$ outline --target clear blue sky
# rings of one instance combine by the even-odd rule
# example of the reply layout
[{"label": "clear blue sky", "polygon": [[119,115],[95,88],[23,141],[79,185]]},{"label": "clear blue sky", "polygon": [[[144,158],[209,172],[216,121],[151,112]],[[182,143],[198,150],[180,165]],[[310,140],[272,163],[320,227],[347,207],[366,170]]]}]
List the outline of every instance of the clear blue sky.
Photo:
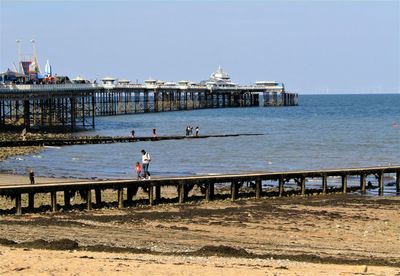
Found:
[{"label": "clear blue sky", "polygon": [[32,53],[30,39],[36,40],[39,61],[43,71],[46,59],[49,59],[55,73],[74,77],[79,74],[89,79],[111,76],[142,82],[149,77],[170,81],[188,80],[197,81],[205,79],[220,65],[229,73],[234,81],[241,84],[251,83],[257,80],[274,80],[284,82],[289,90],[301,93],[332,93],[346,93],[400,92],[400,1],[142,1],[34,1],[0,0],[0,71],[4,71],[18,61],[16,39],[22,40],[22,52],[28,55]]}]

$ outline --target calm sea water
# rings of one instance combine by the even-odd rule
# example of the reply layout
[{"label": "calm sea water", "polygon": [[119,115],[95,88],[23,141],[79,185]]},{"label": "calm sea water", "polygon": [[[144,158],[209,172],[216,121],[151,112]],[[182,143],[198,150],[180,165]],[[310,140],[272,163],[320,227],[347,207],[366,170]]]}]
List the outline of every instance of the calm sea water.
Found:
[{"label": "calm sea water", "polygon": [[211,109],[108,117],[98,117],[96,130],[83,133],[87,135],[129,135],[134,128],[137,136],[151,136],[152,128],[156,128],[158,135],[184,135],[186,125],[199,126],[201,134],[259,133],[263,136],[245,136],[224,138],[128,143],[100,145],[69,146],[58,148],[48,148],[36,155],[15,157],[0,163],[0,170],[24,174],[29,167],[33,167],[37,175],[54,176],[58,177],[113,178],[125,179],[134,177],[134,162],[141,160],[140,149],[146,149],[152,156],[150,172],[157,176],[266,171],[278,171],[304,169],[311,170],[323,168],[378,166],[385,165],[400,165],[400,95],[300,95],[300,105],[296,107]]}]

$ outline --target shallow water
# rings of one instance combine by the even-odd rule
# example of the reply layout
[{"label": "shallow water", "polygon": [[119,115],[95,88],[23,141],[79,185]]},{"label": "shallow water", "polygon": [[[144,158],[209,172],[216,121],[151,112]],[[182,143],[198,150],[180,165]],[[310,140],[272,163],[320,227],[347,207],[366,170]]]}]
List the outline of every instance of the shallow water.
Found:
[{"label": "shallow water", "polygon": [[264,136],[245,136],[221,138],[94,145],[83,145],[49,148],[38,154],[11,158],[0,163],[0,170],[18,173],[25,173],[27,168],[33,167],[37,175],[54,176],[58,177],[129,178],[134,177],[134,163],[140,160],[140,149],[145,149],[150,152],[152,159],[149,172],[157,176],[266,171],[278,171],[304,169],[311,170],[325,168],[400,165],[400,95],[300,95],[300,105],[296,107],[207,109],[201,110],[129,115],[97,118],[95,130],[83,133],[87,135],[129,135],[134,128],[137,136],[151,136],[152,128],[156,128],[158,135],[184,135],[186,125],[199,126],[201,134],[260,133]]}]

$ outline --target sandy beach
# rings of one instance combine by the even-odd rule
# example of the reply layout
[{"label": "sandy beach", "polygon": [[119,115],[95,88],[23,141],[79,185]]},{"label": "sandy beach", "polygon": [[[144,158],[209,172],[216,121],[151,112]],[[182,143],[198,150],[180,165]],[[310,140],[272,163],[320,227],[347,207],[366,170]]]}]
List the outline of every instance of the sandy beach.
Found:
[{"label": "sandy beach", "polygon": [[[158,275],[244,275],[363,275],[400,275],[400,199],[395,197],[373,197],[354,195],[331,194],[316,196],[253,199],[241,199],[237,201],[219,200],[208,203],[194,200],[182,205],[174,203],[157,205],[153,207],[141,205],[118,209],[112,204],[90,211],[82,211],[77,208],[67,211],[24,214],[20,216],[4,214],[0,216],[0,235],[1,274],[58,274],[63,275],[78,274],[119,273],[141,275],[153,274]],[[24,183],[28,179],[24,176],[0,175],[0,183]],[[38,178],[38,182],[63,181],[66,179]]]},{"label": "sandy beach", "polygon": [[359,265],[318,264],[286,260],[255,259],[209,256],[207,257],[161,256],[146,254],[113,253],[105,252],[84,252],[72,250],[68,251],[53,251],[24,248],[18,249],[0,246],[0,252],[2,265],[0,271],[1,275],[26,275],[30,274],[41,275],[88,275],[105,274],[112,275],[116,274],[143,275],[256,275],[395,275],[400,272],[399,268]]}]

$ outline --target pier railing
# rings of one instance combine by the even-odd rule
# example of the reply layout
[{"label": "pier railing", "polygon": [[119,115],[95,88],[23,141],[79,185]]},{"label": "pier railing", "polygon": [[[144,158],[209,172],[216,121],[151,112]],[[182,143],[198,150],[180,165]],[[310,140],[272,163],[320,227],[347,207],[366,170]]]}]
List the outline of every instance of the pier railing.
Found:
[{"label": "pier railing", "polygon": [[[349,176],[358,176],[360,180],[358,189],[365,194],[367,187],[366,180],[368,176],[373,175],[378,180],[379,196],[384,195],[384,176],[387,174],[396,174],[396,193],[400,196],[400,166],[390,166],[388,167],[348,168],[338,169],[307,171],[271,172],[259,173],[210,175],[198,176],[161,178],[149,180],[119,180],[74,182],[25,185],[19,184],[12,184],[0,186],[0,195],[12,196],[15,200],[15,211],[18,215],[22,213],[22,205],[21,194],[29,194],[29,205],[27,209],[33,209],[34,193],[50,193],[52,212],[57,210],[57,200],[56,192],[64,192],[64,204],[65,208],[70,207],[70,202],[71,192],[82,191],[84,195],[87,209],[92,209],[92,191],[95,190],[96,200],[96,204],[101,204],[101,191],[107,189],[113,189],[117,191],[118,208],[122,208],[125,201],[131,201],[138,188],[142,188],[148,191],[149,203],[151,206],[161,198],[161,188],[167,186],[175,186],[177,190],[178,203],[183,203],[188,196],[189,191],[196,185],[200,187],[204,192],[204,196],[206,201],[212,200],[215,195],[214,185],[218,183],[226,183],[230,184],[231,196],[231,200],[236,200],[239,195],[239,189],[244,182],[249,182],[254,183],[255,197],[258,199],[262,198],[266,191],[262,185],[262,181],[277,181],[278,185],[277,196],[281,197],[286,194],[285,188],[285,184],[292,180],[300,186],[299,195],[305,195],[307,192],[306,181],[309,178],[320,178],[322,184],[320,188],[320,193],[325,194],[331,191],[333,187],[329,187],[328,177],[341,177],[341,184],[340,191],[347,194],[348,188],[347,182]],[[127,190],[127,196],[126,200],[124,198],[124,190]]]},{"label": "pier railing", "polygon": [[154,85],[138,84],[121,84],[105,85],[92,83],[82,84],[70,83],[65,84],[0,84],[0,92],[21,91],[29,91],[46,90],[50,91],[65,90],[75,90],[98,89],[158,89],[196,89],[215,90],[213,91],[222,90],[224,91],[229,90],[237,91],[239,90],[270,91],[279,92],[277,93],[283,92],[283,86],[265,86],[255,85],[233,86],[228,87],[220,86],[210,86],[197,84],[195,85],[168,85],[158,84]]},{"label": "pier railing", "polygon": [[0,92],[12,92],[25,91],[23,92],[30,91],[51,91],[74,90],[87,90],[98,89],[103,86],[101,86],[96,84],[76,84],[70,83],[72,84],[31,84],[33,85],[26,84],[22,84],[14,85],[10,84],[4,85],[0,85]]}]

